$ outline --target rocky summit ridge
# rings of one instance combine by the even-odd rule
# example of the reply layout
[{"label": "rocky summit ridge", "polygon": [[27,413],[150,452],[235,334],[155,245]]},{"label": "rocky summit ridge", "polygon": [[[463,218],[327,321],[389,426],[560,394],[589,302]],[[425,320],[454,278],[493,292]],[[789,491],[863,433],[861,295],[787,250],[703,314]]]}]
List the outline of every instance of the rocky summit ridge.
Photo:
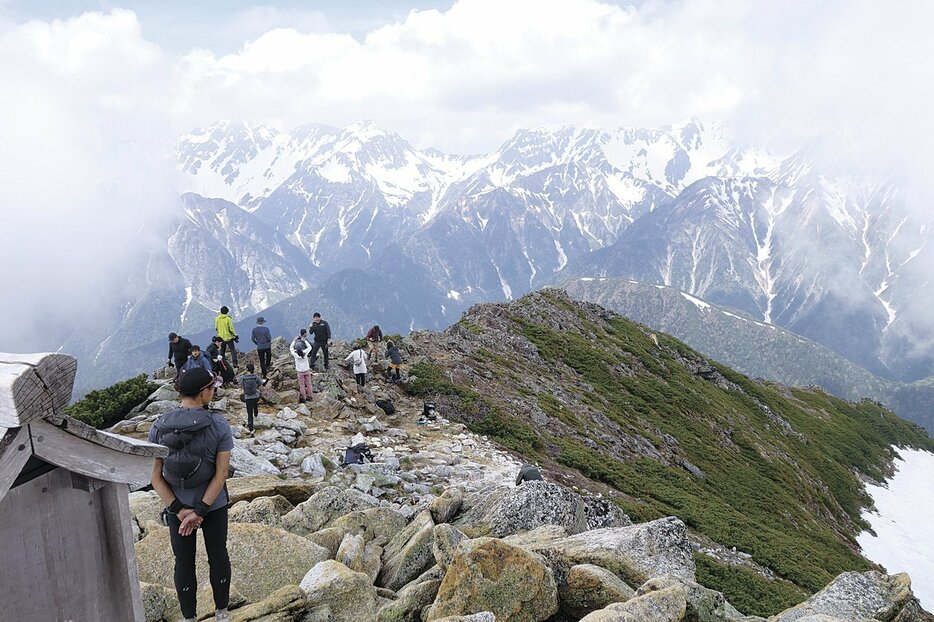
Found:
[{"label": "rocky summit ridge", "polygon": [[[357,387],[350,372],[334,364],[330,372],[315,375],[315,398],[299,405],[291,359],[284,340],[274,342],[274,369],[252,437],[244,430],[245,408],[236,389],[221,390],[212,406],[227,418],[235,431],[229,545],[234,571],[232,595],[234,619],[243,622],[491,620],[566,621],[931,621],[913,596],[908,575],[888,575],[859,556],[854,540],[865,498],[859,478],[884,478],[892,459],[891,445],[931,448],[931,441],[918,429],[871,403],[852,404],[823,394],[752,381],[706,359],[669,336],[654,333],[595,305],[573,302],[563,292],[544,290],[508,304],[478,305],[444,333],[416,332],[400,340],[407,357],[408,376],[398,385],[383,380],[377,363],[366,388]],[[162,505],[152,492],[130,494],[148,622],[175,621],[179,616],[172,586],[172,560],[167,529],[157,522]],[[167,379],[156,379],[161,386],[112,430],[141,438],[178,397]],[[373,463],[339,467],[342,449],[362,439],[374,450]],[[519,464],[538,462],[548,481],[513,486]],[[437,420],[418,423],[424,399],[436,403]],[[389,416],[374,405],[377,399],[391,399],[397,411]],[[208,588],[199,597],[203,619],[211,619]],[[349,344],[338,342],[331,348],[336,362],[349,352]],[[199,585],[207,586],[207,562],[199,553]]]}]

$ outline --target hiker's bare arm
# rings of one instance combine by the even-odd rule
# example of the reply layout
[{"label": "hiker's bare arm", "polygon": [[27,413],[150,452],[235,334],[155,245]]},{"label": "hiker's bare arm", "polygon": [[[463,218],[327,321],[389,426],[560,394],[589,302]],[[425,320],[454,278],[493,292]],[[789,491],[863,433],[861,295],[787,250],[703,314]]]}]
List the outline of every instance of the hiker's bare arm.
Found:
[{"label": "hiker's bare arm", "polygon": [[215,501],[223,488],[227,478],[231,455],[231,451],[225,451],[216,453],[215,472],[214,476],[208,485],[202,499],[205,504],[209,506]]},{"label": "hiker's bare arm", "polygon": [[177,499],[162,474],[163,461],[160,457],[154,460],[153,470],[151,476],[151,484],[165,506],[169,506]]}]

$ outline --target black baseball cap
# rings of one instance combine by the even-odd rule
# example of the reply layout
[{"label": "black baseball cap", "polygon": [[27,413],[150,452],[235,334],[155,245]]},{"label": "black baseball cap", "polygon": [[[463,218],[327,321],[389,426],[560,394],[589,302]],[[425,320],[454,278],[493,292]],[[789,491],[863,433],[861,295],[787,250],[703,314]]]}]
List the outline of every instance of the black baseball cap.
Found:
[{"label": "black baseball cap", "polygon": [[178,384],[178,390],[182,395],[192,397],[197,395],[203,390],[212,386],[217,387],[223,382],[222,378],[216,377],[215,375],[201,367],[194,367],[185,372]]}]

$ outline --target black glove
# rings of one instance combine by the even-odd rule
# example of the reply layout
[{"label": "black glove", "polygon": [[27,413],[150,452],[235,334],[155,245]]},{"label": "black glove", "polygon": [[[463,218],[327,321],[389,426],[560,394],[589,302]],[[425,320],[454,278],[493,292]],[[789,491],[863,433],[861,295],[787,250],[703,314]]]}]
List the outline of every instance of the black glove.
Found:
[{"label": "black glove", "polygon": [[233,340],[236,343],[240,342],[239,341],[239,336],[235,336]]}]

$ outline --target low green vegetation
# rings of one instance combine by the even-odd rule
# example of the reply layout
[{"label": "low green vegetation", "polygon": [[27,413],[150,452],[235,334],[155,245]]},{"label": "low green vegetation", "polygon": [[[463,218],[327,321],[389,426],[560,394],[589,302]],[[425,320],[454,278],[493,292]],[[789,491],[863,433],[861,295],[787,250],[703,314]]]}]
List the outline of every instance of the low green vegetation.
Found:
[{"label": "low green vegetation", "polygon": [[790,582],[779,579],[769,580],[747,567],[721,563],[705,555],[696,553],[694,557],[697,570],[696,574],[698,582],[707,587],[721,592],[734,607],[749,615],[768,616],[796,605],[805,600],[809,595],[806,591]]},{"label": "low green vegetation", "polygon": [[[683,343],[659,333],[657,346],[640,326],[617,316],[606,320],[581,308],[559,293],[538,292],[533,306],[524,298],[513,306],[512,328],[536,346],[541,360],[504,350],[497,358],[509,357],[510,365],[479,355],[468,359],[476,377],[487,377],[497,390],[482,389],[483,397],[434,366],[425,367],[413,387],[470,407],[459,414],[468,426],[521,453],[555,461],[622,492],[622,505],[636,521],[674,515],[723,545],[750,553],[754,561],[773,570],[782,581],[769,582],[748,570],[704,562],[703,571],[709,586],[725,592],[742,610],[770,616],[820,589],[842,571],[870,569],[870,564],[856,552],[855,537],[863,525],[859,514],[868,501],[856,471],[882,479],[892,458],[891,445],[934,448],[934,443],[919,426],[902,420],[872,402],[849,403],[826,394],[755,382],[725,367],[706,361]],[[642,439],[670,459],[660,461],[647,454],[615,459],[613,433]],[[572,410],[549,390],[530,391],[512,379],[503,379],[502,367],[516,371],[514,378],[549,379],[582,405]],[[515,404],[532,402],[556,423],[531,427],[526,419],[531,407],[515,411]],[[597,428],[598,414],[612,422],[614,429]],[[693,474],[679,464],[686,460],[703,474]]]},{"label": "low green vegetation", "polygon": [[65,412],[70,416],[97,428],[104,428],[109,427],[122,420],[136,406],[144,401],[158,386],[154,383],[150,382],[144,373],[133,378],[115,383],[109,387],[89,392],[85,397],[66,408]]}]

